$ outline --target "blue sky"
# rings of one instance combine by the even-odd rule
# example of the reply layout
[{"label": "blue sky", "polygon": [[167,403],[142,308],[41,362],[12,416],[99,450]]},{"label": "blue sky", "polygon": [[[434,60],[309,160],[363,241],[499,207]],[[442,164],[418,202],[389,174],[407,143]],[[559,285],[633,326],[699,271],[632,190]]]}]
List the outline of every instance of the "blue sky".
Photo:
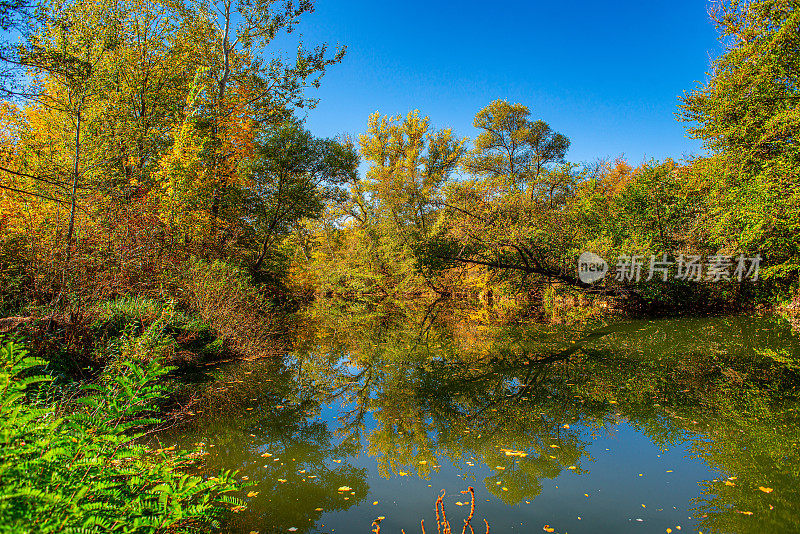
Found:
[{"label": "blue sky", "polygon": [[307,16],[298,31],[307,45],[339,42],[348,46],[347,56],[325,76],[321,89],[310,93],[321,99],[319,106],[305,115],[309,129],[320,136],[363,133],[369,113],[396,114],[418,109],[437,127],[450,127],[461,136],[473,137],[478,133],[471,125],[476,112],[496,98],[527,104],[534,119],[541,118],[573,141],[567,159],[582,162],[624,154],[634,165],[648,158],[680,157],[703,152],[700,142],[686,138],[684,125],[675,119],[679,96],[707,77],[711,62],[722,50],[704,0],[640,1],[621,0],[608,2],[583,0],[480,2],[467,0],[458,3],[435,0],[401,2],[317,0],[315,13]]}]

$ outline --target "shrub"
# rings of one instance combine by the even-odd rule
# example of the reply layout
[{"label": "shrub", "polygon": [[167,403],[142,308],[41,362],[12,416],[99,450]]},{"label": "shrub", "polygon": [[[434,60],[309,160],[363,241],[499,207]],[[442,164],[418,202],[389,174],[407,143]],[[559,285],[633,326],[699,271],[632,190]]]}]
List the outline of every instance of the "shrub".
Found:
[{"label": "shrub", "polygon": [[186,474],[185,469],[193,463],[198,451],[151,450],[143,441],[144,430],[159,421],[151,416],[165,392],[159,382],[170,369],[163,366],[158,358],[118,362],[99,383],[80,387],[81,395],[76,402],[68,404],[54,400],[47,375],[37,374],[47,362],[29,357],[12,341],[0,346],[0,513],[0,532],[147,533],[174,529],[205,531],[217,521],[217,517],[227,506],[243,506],[231,493],[238,490],[231,472],[223,472],[218,477],[206,479]]},{"label": "shrub", "polygon": [[276,326],[277,321],[270,302],[252,284],[247,275],[234,266],[221,261],[209,262],[194,260],[191,265],[183,287],[184,292],[182,296],[188,309],[206,323],[234,350],[242,356],[255,357],[281,353],[281,346],[277,339],[279,332]]}]

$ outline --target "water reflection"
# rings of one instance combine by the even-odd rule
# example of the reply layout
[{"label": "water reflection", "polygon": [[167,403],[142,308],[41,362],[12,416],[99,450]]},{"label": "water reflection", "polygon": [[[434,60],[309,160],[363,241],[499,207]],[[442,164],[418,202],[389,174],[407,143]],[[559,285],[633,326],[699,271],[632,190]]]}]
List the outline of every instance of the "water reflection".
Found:
[{"label": "water reflection", "polygon": [[[360,310],[330,306],[324,312],[308,315],[293,352],[284,362],[247,362],[208,370],[214,380],[196,388],[205,403],[197,419],[171,436],[173,440],[207,443],[207,470],[236,469],[253,484],[249,510],[238,515],[229,530],[269,532],[294,527],[299,532],[325,531],[346,516],[353,532],[367,531],[371,521],[368,494],[382,477],[394,485],[412,479],[464,488],[473,479],[489,501],[507,505],[504,515],[486,516],[491,524],[512,518],[515,524],[536,521],[524,507],[539,497],[553,503],[550,494],[566,474],[589,477],[594,467],[624,466],[630,444],[620,443],[620,453],[596,458],[597,440],[623,427],[634,429],[662,451],[686,447],[696,460],[687,459],[683,477],[702,484],[685,493],[683,528],[713,532],[789,532],[800,524],[800,486],[796,370],[764,351],[781,349],[783,354],[800,355],[800,345],[789,324],[776,317],[749,317],[634,321],[577,328],[540,326],[515,327],[465,322],[453,313],[441,314],[436,305],[413,310],[396,308]],[[571,532],[619,532],[637,528],[634,521],[668,524],[680,515],[668,509],[647,517],[615,517],[611,506],[602,522],[561,522]],[[433,505],[402,511],[408,533]],[[555,519],[576,507],[570,496],[548,512]],[[706,481],[691,474],[698,460],[718,474]],[[610,476],[597,475],[592,483],[613,485]]]}]

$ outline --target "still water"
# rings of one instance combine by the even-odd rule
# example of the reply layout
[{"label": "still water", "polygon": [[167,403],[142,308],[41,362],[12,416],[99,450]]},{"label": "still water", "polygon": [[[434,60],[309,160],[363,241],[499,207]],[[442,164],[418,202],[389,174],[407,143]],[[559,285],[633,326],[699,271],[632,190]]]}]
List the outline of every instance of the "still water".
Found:
[{"label": "still water", "polygon": [[622,533],[633,532],[800,533],[800,437],[798,411],[800,340],[787,321],[775,316],[629,321],[578,326],[498,326],[468,318],[445,318],[429,309],[423,313],[359,314],[351,311],[325,318],[308,318],[286,359],[214,364],[203,369],[190,386],[198,397],[196,418],[160,438],[178,445],[202,444],[207,474],[230,468],[253,485],[242,494],[249,507],[223,528],[229,532],[367,532],[373,520],[383,515],[382,533],[420,532],[423,518],[427,532],[437,532],[434,503],[443,489],[447,515],[459,533],[469,510],[469,496],[459,492],[473,486],[475,491],[475,532],[485,532],[484,518],[493,532]]}]

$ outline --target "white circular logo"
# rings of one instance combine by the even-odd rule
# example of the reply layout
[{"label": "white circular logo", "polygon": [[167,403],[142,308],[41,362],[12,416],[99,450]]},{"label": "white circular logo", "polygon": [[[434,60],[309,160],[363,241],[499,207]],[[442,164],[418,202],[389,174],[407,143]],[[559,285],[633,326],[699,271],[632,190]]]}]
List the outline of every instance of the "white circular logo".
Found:
[{"label": "white circular logo", "polygon": [[591,252],[583,252],[578,259],[578,276],[581,282],[588,284],[593,283],[604,278],[609,269],[607,262],[601,257]]}]

